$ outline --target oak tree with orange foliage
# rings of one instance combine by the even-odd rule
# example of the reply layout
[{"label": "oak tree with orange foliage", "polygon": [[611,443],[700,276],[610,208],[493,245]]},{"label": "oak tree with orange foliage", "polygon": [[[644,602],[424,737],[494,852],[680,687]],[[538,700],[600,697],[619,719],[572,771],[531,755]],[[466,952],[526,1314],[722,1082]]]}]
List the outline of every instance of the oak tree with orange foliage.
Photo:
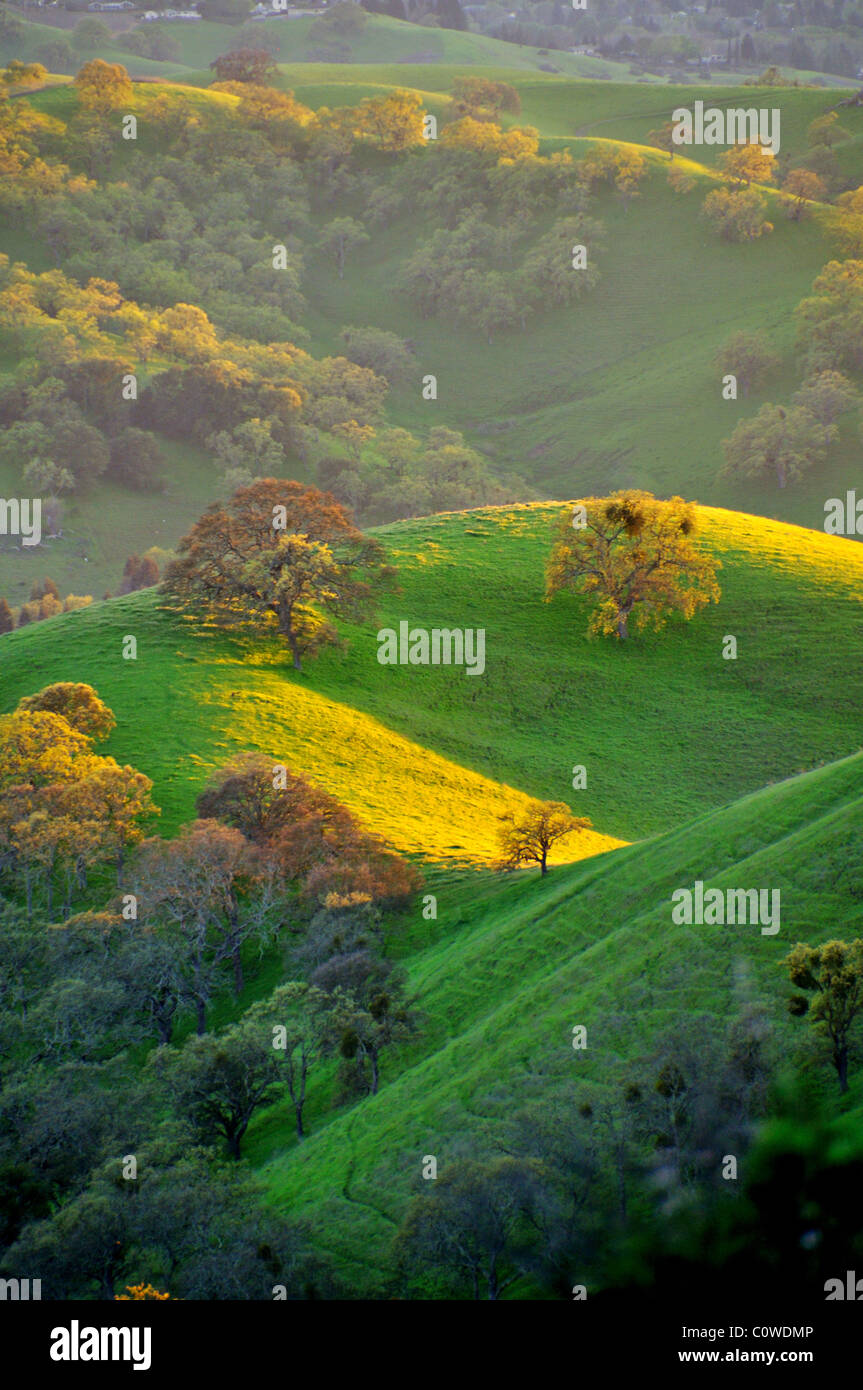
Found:
[{"label": "oak tree with orange foliage", "polygon": [[301,656],[336,638],[335,630],[319,610],[352,620],[364,620],[371,615],[375,592],[389,582],[395,572],[384,563],[381,544],[363,534],[332,495],[295,481],[261,479],[237,490],[227,504],[213,504],[179,543],[178,558],[167,567],[164,589],[177,604],[199,614],[203,606],[214,618],[231,624],[249,620],[263,630],[275,628],[291,648],[295,670],[302,670]]}]

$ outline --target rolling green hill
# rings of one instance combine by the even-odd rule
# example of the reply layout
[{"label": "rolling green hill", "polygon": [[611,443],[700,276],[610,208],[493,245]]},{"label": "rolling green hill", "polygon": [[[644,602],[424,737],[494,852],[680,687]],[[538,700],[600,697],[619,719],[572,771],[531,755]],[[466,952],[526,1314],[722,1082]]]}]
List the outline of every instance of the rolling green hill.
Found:
[{"label": "rolling green hill", "polygon": [[[371,13],[357,35],[322,37],[309,32],[317,21],[312,17],[266,20],[254,23],[264,39],[277,42],[279,63],[313,62],[327,42],[338,42],[343,53],[338,62],[347,64],[390,63],[413,65],[419,62],[479,66],[495,66],[515,70],[539,70],[542,65],[566,75],[625,79],[628,64],[562,52],[544,53],[535,48],[505,42],[479,34],[425,27]],[[211,81],[211,75],[202,73],[214,58],[236,46],[237,25],[204,20],[193,23],[163,21],[163,30],[180,46],[180,56],[173,60],[150,60],[124,50],[121,35],[97,49],[94,56],[123,63],[133,76],[185,79],[185,73],[200,71],[202,80]],[[68,39],[71,31],[26,20],[21,41],[0,43],[0,63],[13,56],[31,60],[44,42]]]},{"label": "rolling green hill", "polygon": [[[411,1194],[419,1190],[422,1156],[436,1155],[439,1173],[470,1141],[489,1153],[517,1105],[538,1099],[588,1097],[597,1106],[625,1081],[662,1029],[688,1022],[705,1039],[746,999],[762,999],[786,1054],[799,1045],[826,1092],[836,1087],[809,1037],[784,1009],[788,988],[778,963],[794,942],[853,936],[863,928],[859,867],[863,842],[863,755],[858,755],[745,798],[667,835],[554,873],[545,881],[525,877],[486,898],[479,884],[461,882],[459,895],[440,895],[441,939],[405,961],[419,1004],[434,1023],[421,1044],[390,1066],[384,1087],[348,1112],[321,1120],[299,1150],[292,1142],[288,1114],[272,1112],[256,1126],[249,1147],[278,1207],[309,1218],[357,1296],[386,1294],[386,1253]],[[670,921],[671,893],[698,880],[722,889],[755,886],[781,890],[781,925],[776,936],[763,936],[757,926],[680,927]],[[863,1081],[858,1071],[849,1098],[850,1117],[859,1120]],[[574,1023],[587,1026],[587,1048],[577,1054],[570,1046]]]},{"label": "rolling green hill", "polygon": [[[391,1296],[389,1250],[428,1154],[445,1166],[467,1151],[491,1154],[520,1105],[591,1103],[600,1114],[664,1035],[683,1029],[701,1041],[720,1036],[730,1019],[755,1006],[769,1022],[777,1053],[832,1105],[836,1084],[812,1029],[788,1017],[782,958],[794,943],[863,933],[863,757],[862,752],[863,549],[845,540],[762,519],[701,508],[703,542],[722,560],[722,601],[690,623],[620,645],[585,638],[586,604],[566,595],[542,603],[541,566],[560,503],[441,515],[378,529],[402,584],[381,610],[380,624],[484,626],[487,644],[486,674],[379,666],[374,627],[342,629],[349,646],[326,652],[299,677],[271,641],[233,636],[161,609],[157,592],[146,590],[0,638],[0,710],[53,679],[93,682],[118,717],[106,750],[153,775],[163,835],[194,814],[193,799],[212,768],[246,747],[265,750],[342,798],[365,824],[423,862],[437,920],[423,920],[420,901],[388,923],[388,953],[405,969],[422,1030],[384,1056],[381,1091],[346,1108],[332,1108],[336,1067],[327,1062],[314,1073],[306,1113],[309,1138],[297,1147],[290,1108],[281,1102],[255,1118],[244,1151],[278,1211],[307,1220],[350,1295]],[[561,798],[591,815],[598,833],[569,847],[547,878],[492,873],[495,817],[527,794]],[[698,881],[717,888],[780,890],[780,931],[766,936],[755,926],[678,926],[671,919],[671,894]],[[242,1004],[273,989],[288,967],[275,955],[259,966]],[[859,1125],[863,1083],[855,1063],[838,1124]],[[569,780],[576,761],[588,767],[588,790],[574,794]],[[721,660],[723,635],[738,637],[738,661]],[[223,1000],[212,1021],[226,1023],[241,1006]],[[576,1023],[589,1030],[586,1050],[571,1049]],[[122,661],[125,636],[137,637],[137,661]]]},{"label": "rolling green hill", "polygon": [[[721,560],[722,600],[690,623],[618,643],[588,639],[585,603],[565,594],[543,603],[543,569],[559,504],[443,515],[384,527],[378,533],[399,571],[400,594],[386,598],[375,626],[345,630],[348,646],[329,650],[297,677],[277,643],[235,637],[166,613],[151,590],[11,633],[0,641],[0,698],[4,709],[51,680],[76,679],[93,684],[116,712],[118,724],[108,750],[153,776],[165,834],[193,815],[194,798],[212,767],[245,748],[260,748],[306,773],[349,804],[368,825],[408,851],[432,860],[488,860],[494,853],[495,815],[483,810],[489,796],[502,808],[518,793],[567,800],[591,816],[599,834],[623,841],[662,831],[783,777],[859,749],[863,732],[863,548],[847,540],[727,512],[702,510],[704,541]],[[397,626],[403,618],[418,626],[481,627],[486,631],[486,674],[469,678],[462,669],[384,667],[377,663],[376,627]],[[123,661],[120,646],[126,633],[137,637],[138,660]],[[572,767],[587,767],[588,791],[572,794]],[[722,660],[723,637],[737,636],[738,660]]]}]

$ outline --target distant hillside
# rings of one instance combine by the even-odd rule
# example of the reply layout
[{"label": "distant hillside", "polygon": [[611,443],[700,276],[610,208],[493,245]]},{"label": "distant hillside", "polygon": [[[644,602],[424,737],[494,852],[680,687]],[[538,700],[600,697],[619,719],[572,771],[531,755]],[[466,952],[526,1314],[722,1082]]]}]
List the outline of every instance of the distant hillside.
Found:
[{"label": "distant hillside", "polygon": [[[516,70],[546,70],[574,76],[626,79],[629,64],[557,51],[551,53],[473,33],[426,27],[370,13],[357,35],[322,35],[311,32],[317,21],[311,16],[249,22],[251,33],[262,35],[260,40],[278,44],[277,61],[287,63],[320,61],[326,44],[339,44],[341,64],[394,63],[409,65],[425,63],[495,66]],[[181,49],[178,57],[171,60],[152,60],[127,51],[124,46],[125,31],[98,48],[94,56],[124,63],[132,75],[183,79],[184,72],[205,70],[215,57],[238,45],[238,25],[204,20],[186,23],[162,20],[161,28]],[[0,62],[16,56],[29,60],[37,56],[40,46],[51,41],[68,41],[71,31],[26,20],[21,41],[0,43]]]},{"label": "distant hillside", "polygon": [[[824,466],[782,491],[769,482],[731,483],[717,476],[723,462],[721,442],[765,401],[786,402],[801,382],[793,312],[824,264],[837,254],[834,211],[820,207],[809,222],[790,222],[782,196],[766,190],[774,232],[751,245],[723,244],[699,214],[713,177],[707,164],[689,164],[696,186],[683,196],[668,188],[668,157],[639,143],[651,171],[627,208],[608,190],[592,206],[605,225],[598,286],[575,305],[549,308],[518,327],[487,336],[470,325],[455,325],[444,317],[421,318],[406,294],[393,290],[403,266],[435,229],[427,214],[408,207],[389,226],[375,226],[339,280],[314,244],[332,209],[315,209],[310,222],[302,288],[309,306],[301,325],[313,354],[341,352],[344,325],[372,325],[392,331],[415,345],[416,376],[393,387],[386,403],[390,420],[422,434],[436,422],[459,428],[499,471],[516,470],[546,497],[608,491],[637,482],[661,495],[677,492],[705,503],[821,527],[825,498],[842,494],[856,476],[858,418],[848,415]],[[213,496],[217,476],[205,453],[185,443],[166,440],[168,487],[166,496],[135,496],[109,481],[68,500],[64,537],[25,556],[0,554],[0,593],[19,602],[32,580],[49,572],[65,590],[100,594],[116,588],[127,554],[156,544],[169,549]],[[539,127],[546,151],[567,147],[580,157],[596,137],[643,141],[693,90],[595,82],[493,70],[519,87],[525,120]],[[429,65],[350,66],[302,64],[282,69],[282,80],[310,105],[353,103],[411,81],[429,110],[444,113],[458,68]],[[735,402],[723,401],[714,356],[733,333],[743,329],[763,332],[784,361],[764,386]],[[812,90],[746,88],[717,92],[717,101],[780,103],[783,152],[801,153],[808,123],[834,103],[835,95]],[[38,270],[50,270],[56,257],[28,228],[0,229],[0,250]],[[75,111],[75,96],[66,88],[53,88],[28,99],[45,112],[68,121]],[[853,138],[838,146],[839,163],[856,152],[863,137],[863,110],[846,110],[841,118]],[[143,128],[138,148],[118,142],[109,174],[116,179],[149,145]],[[237,99],[186,85],[184,95],[203,108]],[[418,381],[429,370],[438,377],[438,401],[432,406],[422,400]],[[344,198],[340,211],[360,219],[367,213],[364,197]],[[0,466],[0,490],[19,488],[16,468]],[[0,353],[0,374],[15,364]],[[698,157],[713,158],[717,150],[705,146]]]}]

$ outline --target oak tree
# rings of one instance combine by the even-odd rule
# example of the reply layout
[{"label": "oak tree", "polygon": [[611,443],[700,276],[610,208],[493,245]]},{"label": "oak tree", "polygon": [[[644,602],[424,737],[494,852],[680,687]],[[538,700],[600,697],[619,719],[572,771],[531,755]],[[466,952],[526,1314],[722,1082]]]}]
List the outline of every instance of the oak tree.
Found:
[{"label": "oak tree", "polygon": [[596,601],[589,627],[591,633],[628,638],[630,618],[640,627],[662,627],[670,614],[676,612],[687,620],[711,601],[718,601],[720,593],[715,574],[719,563],[696,546],[694,539],[697,529],[696,506],[676,496],[664,502],[641,490],[622,490],[606,498],[587,498],[561,517],[546,574],[546,599],[550,599],[563,588],[573,589]]}]

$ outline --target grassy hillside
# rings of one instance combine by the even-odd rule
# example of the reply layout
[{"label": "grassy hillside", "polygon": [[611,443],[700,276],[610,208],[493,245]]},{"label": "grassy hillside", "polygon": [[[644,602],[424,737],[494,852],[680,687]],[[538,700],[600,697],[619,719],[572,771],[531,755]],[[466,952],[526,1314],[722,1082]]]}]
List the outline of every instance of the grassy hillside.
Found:
[{"label": "grassy hillside", "polygon": [[[379,666],[374,627],[345,630],[346,648],[327,651],[298,678],[278,644],[231,636],[165,613],[154,590],[10,633],[0,641],[0,698],[4,709],[51,680],[74,679],[93,683],[115,711],[119,723],[108,750],[153,776],[166,832],[192,816],[195,797],[211,768],[243,748],[260,748],[308,774],[348,803],[365,822],[405,849],[433,860],[486,860],[494,851],[495,816],[519,793],[566,800],[591,816],[600,834],[627,841],[668,828],[775,780],[859,749],[863,700],[863,549],[847,540],[707,508],[701,512],[705,542],[721,559],[722,601],[690,623],[620,644],[586,638],[587,608],[571,595],[543,603],[543,568],[559,504],[444,515],[380,528],[403,590],[381,606],[379,625],[483,627],[486,632],[486,674],[469,678],[462,669]],[[138,661],[121,659],[122,637],[137,636]],[[588,790],[572,792],[572,767],[587,767]],[[721,659],[724,635],[738,637],[738,660]]]},{"label": "grassy hillside", "polygon": [[[338,42],[342,55],[339,61],[348,64],[379,63],[430,63],[495,66],[516,70],[538,70],[543,64],[569,76],[624,78],[629,70],[627,64],[565,53],[542,53],[538,49],[500,41],[484,35],[424,27],[380,15],[370,15],[357,35],[322,37],[309,32],[317,21],[310,16],[260,21],[254,25],[268,41],[278,43],[278,62],[291,63],[315,61],[315,54],[328,42]],[[180,47],[180,57],[169,61],[155,61],[124,51],[121,35],[99,48],[96,55],[110,61],[122,61],[132,75],[177,77],[194,70],[204,71],[215,57],[237,46],[237,26],[205,20],[193,23],[162,22],[164,29]],[[42,43],[70,37],[69,30],[25,20],[22,40],[0,45],[0,63],[12,56],[33,59]]]},{"label": "grassy hillside", "polygon": [[[767,193],[775,232],[752,245],[721,243],[699,215],[713,176],[695,165],[696,189],[682,197],[668,189],[666,156],[650,151],[651,173],[627,209],[609,192],[595,202],[607,231],[599,259],[602,281],[581,303],[535,315],[526,328],[501,332],[489,345],[484,334],[441,318],[420,319],[405,296],[392,290],[402,265],[432,230],[424,215],[410,211],[355,252],[341,281],[309,243],[303,287],[309,306],[304,322],[310,350],[319,355],[341,351],[340,332],[346,324],[380,326],[415,343],[417,376],[389,393],[389,417],[421,435],[438,422],[459,428],[501,469],[516,469],[545,497],[607,491],[636,483],[660,494],[680,493],[705,503],[822,527],[826,497],[841,495],[857,474],[858,420],[849,414],[823,468],[781,491],[770,483],[731,484],[717,476],[723,461],[721,442],[766,400],[785,402],[801,382],[793,311],[826,261],[836,254],[832,212],[825,209],[809,222],[791,223],[780,195]],[[214,495],[215,477],[202,453],[179,444],[168,446],[170,484],[165,499],[134,499],[109,485],[69,499],[64,537],[19,564],[20,552],[0,554],[0,592],[20,602],[35,574],[50,573],[65,588],[99,595],[116,588],[125,556],[156,543],[170,548]],[[598,103],[595,130],[621,131],[600,101],[645,98],[641,89],[531,79],[524,91],[526,117],[549,131],[582,128],[589,107],[578,107],[579,92]],[[714,357],[734,331],[761,330],[783,356],[783,364],[760,391],[734,402],[723,401]],[[22,229],[0,231],[0,249],[42,271],[55,263],[49,250]],[[325,83],[333,68],[312,71],[314,82],[297,93],[309,101],[358,100],[374,87]],[[809,117],[829,104],[825,93],[791,92],[781,98],[797,105],[797,117],[783,125],[783,141],[800,138]],[[55,88],[33,98],[42,109],[65,118],[75,105],[71,91]],[[431,370],[439,380],[435,405],[422,401],[418,378]],[[666,113],[655,107],[634,121],[641,136]],[[14,467],[6,469],[0,483],[13,493],[19,485]],[[122,161],[140,153],[118,148],[114,178],[122,175]],[[567,141],[578,155],[591,137],[569,137]],[[342,211],[361,218],[364,207],[345,204]],[[423,84],[432,81],[432,69],[416,72]],[[314,218],[315,230],[331,215],[324,210]],[[842,117],[860,126],[863,112]],[[303,464],[293,462],[293,473],[303,478]],[[217,96],[200,92],[204,104]]]},{"label": "grassy hillside", "polygon": [[[667,835],[555,873],[544,882],[527,876],[486,898],[481,884],[462,882],[458,897],[442,895],[438,915],[446,921],[441,940],[407,959],[411,984],[433,1025],[413,1051],[389,1062],[383,1090],[345,1114],[320,1119],[299,1151],[293,1143],[288,1114],[272,1111],[255,1126],[248,1153],[259,1161],[277,1207],[309,1217],[357,1295],[384,1294],[383,1259],[411,1193],[419,1190],[422,1155],[435,1154],[441,1173],[471,1137],[487,1152],[518,1105],[542,1097],[588,1095],[597,1107],[626,1080],[661,1031],[685,1019],[705,1039],[744,1001],[761,998],[785,1056],[799,1047],[826,1094],[836,1086],[807,1025],[789,1019],[784,1004],[789,990],[777,963],[795,941],[855,936],[863,927],[863,906],[858,869],[863,843],[863,755],[859,755],[755,794]],[[721,889],[755,886],[781,890],[781,927],[776,936],[763,936],[757,926],[682,927],[671,924],[670,894],[698,879]],[[848,1099],[849,1118],[859,1119],[863,1081],[858,1068]],[[576,1022],[588,1027],[588,1047],[574,1054],[570,1037]]]}]

